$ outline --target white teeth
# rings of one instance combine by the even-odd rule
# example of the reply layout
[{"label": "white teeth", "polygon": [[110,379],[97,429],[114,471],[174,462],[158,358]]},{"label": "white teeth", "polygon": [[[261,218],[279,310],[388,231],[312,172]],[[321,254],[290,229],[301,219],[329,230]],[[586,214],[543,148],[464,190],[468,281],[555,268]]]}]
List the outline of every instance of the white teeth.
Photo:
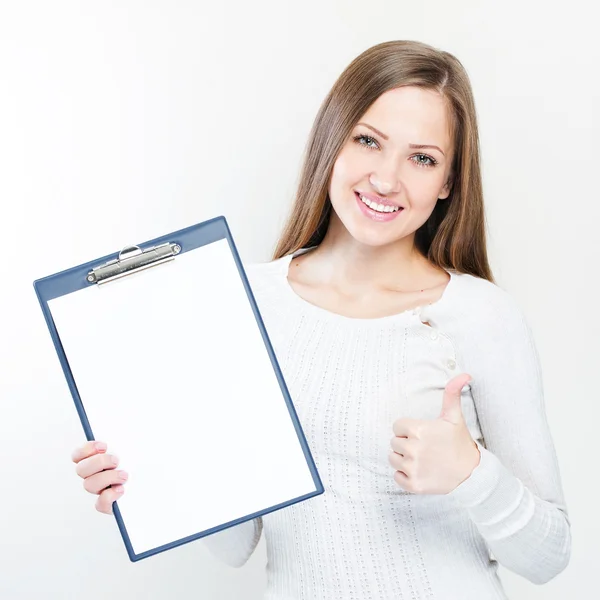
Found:
[{"label": "white teeth", "polygon": [[394,207],[376,203],[369,200],[365,198],[361,195],[359,195],[360,200],[372,209],[378,212],[396,212],[400,210],[400,207]]}]

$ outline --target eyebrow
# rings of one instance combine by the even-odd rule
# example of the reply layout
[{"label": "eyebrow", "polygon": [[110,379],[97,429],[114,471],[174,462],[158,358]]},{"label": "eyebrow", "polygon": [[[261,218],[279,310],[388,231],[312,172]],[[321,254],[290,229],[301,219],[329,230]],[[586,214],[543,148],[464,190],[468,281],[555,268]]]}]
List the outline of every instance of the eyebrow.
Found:
[{"label": "eyebrow", "polygon": [[[423,144],[409,144],[409,148],[420,149],[433,148],[438,150],[440,152],[445,156],[444,152],[437,146],[433,145]],[[359,123],[356,125],[362,125],[370,129],[382,137],[384,139],[388,141],[389,137],[378,130],[374,127],[365,123]]]}]

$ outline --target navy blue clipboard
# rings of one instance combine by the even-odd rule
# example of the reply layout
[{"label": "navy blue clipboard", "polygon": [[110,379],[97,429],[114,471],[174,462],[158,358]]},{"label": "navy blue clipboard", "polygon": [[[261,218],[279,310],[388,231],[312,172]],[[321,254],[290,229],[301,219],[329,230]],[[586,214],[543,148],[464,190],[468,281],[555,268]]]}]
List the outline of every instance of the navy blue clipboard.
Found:
[{"label": "navy blue clipboard", "polygon": [[[80,395],[77,381],[57,328],[49,302],[67,295],[80,293],[91,286],[97,286],[120,278],[124,280],[128,275],[144,270],[151,275],[156,265],[164,261],[176,260],[188,253],[219,241],[226,240],[245,291],[278,385],[285,413],[289,418],[294,431],[309,475],[312,490],[273,505],[266,506],[237,518],[169,541],[141,551],[135,548],[119,505],[126,497],[113,504],[113,511],[130,560],[134,562],[204,537],[255,518],[322,494],[324,489],[266,329],[248,279],[225,217],[220,216],[125,249],[34,281],[33,285],[77,411],[88,441],[96,439],[86,409],[86,397]],[[271,476],[276,480],[281,474],[274,471]]]}]

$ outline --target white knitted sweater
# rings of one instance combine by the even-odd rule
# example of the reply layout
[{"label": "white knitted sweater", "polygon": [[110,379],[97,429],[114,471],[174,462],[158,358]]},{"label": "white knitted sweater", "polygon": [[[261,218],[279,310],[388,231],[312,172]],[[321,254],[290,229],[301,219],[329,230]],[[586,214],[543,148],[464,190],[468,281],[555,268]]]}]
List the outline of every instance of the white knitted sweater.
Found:
[{"label": "white knitted sweater", "polygon": [[[555,450],[545,414],[541,367],[531,330],[518,305],[506,291],[488,281],[454,271],[440,301],[388,317],[369,319],[349,318],[315,306],[297,295],[287,280],[289,263],[302,250],[274,261],[244,266],[325,490],[323,494],[203,538],[213,554],[233,567],[245,564],[264,532],[268,549],[266,600],[489,600],[507,598],[497,573],[498,563],[537,584],[545,583],[563,570],[570,560],[571,532]],[[388,462],[393,421],[402,417],[433,419],[439,416],[445,384],[462,371],[474,378],[463,390],[462,406],[467,425],[481,452],[481,461],[469,478],[447,495],[422,495],[404,492],[393,479],[394,468]]]}]

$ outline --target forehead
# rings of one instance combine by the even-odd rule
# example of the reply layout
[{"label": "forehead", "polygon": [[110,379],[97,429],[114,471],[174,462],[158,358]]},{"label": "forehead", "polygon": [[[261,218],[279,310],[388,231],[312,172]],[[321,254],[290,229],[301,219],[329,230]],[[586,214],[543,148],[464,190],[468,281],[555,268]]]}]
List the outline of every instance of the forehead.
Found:
[{"label": "forehead", "polygon": [[359,121],[366,122],[389,136],[391,140],[400,143],[430,143],[438,145],[445,150],[450,148],[451,138],[450,123],[447,103],[441,95],[433,91],[413,86],[407,86],[387,91],[383,94],[372,104]]}]

